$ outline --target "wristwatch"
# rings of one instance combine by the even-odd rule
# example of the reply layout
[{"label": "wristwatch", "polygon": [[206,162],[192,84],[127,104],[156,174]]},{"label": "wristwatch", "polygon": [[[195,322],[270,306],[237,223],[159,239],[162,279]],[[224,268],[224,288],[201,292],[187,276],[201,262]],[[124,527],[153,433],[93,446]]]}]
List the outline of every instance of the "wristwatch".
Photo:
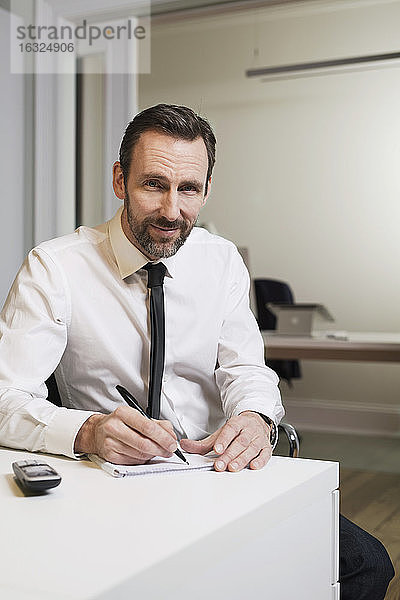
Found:
[{"label": "wristwatch", "polygon": [[270,443],[273,448],[277,439],[277,427],[274,421],[265,415],[259,412],[253,411],[257,413],[270,427]]}]

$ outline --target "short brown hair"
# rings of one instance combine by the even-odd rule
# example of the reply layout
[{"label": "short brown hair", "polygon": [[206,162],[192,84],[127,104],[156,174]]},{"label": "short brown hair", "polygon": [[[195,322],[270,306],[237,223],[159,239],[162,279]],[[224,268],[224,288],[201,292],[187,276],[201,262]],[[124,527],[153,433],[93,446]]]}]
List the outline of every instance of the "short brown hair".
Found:
[{"label": "short brown hair", "polygon": [[215,154],[216,138],[207,120],[197,114],[189,107],[167,104],[159,104],[144,110],[136,115],[126,128],[121,144],[119,154],[119,159],[126,187],[129,174],[133,149],[141,134],[147,131],[155,130],[180,139],[191,141],[201,137],[205,143],[208,159],[207,179],[205,185],[205,193],[207,192],[209,179],[212,173],[215,161]]}]

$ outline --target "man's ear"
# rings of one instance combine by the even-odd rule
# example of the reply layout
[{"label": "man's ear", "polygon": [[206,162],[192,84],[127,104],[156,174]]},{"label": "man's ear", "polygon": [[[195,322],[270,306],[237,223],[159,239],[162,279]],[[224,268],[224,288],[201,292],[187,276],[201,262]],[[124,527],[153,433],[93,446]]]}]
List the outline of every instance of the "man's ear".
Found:
[{"label": "man's ear", "polygon": [[125,200],[126,193],[123,174],[121,166],[118,160],[113,165],[113,187],[115,195],[121,200]]},{"label": "man's ear", "polygon": [[211,189],[211,180],[212,182],[211,175],[208,180],[207,191],[207,192],[204,197],[202,202],[202,206],[204,206],[206,203],[210,193]]}]

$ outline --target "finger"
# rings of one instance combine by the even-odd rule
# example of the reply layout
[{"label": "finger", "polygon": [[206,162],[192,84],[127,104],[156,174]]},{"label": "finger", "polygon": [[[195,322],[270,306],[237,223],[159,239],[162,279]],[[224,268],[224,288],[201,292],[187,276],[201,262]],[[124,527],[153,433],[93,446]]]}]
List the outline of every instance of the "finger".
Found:
[{"label": "finger", "polygon": [[[170,457],[174,449],[167,450],[151,439],[143,435],[138,431],[129,426],[123,421],[117,415],[113,413],[106,418],[99,426],[98,438],[100,441],[100,448],[110,445],[112,450],[120,451],[120,449],[115,447],[116,443],[123,444],[126,448],[122,453],[130,455],[143,457],[147,460],[154,456],[159,456]],[[130,448],[130,452],[126,452],[127,448]],[[173,447],[176,449],[176,440]]]},{"label": "finger", "polygon": [[260,469],[264,467],[270,459],[272,455],[272,447],[269,443],[268,446],[264,448],[263,449],[260,453],[258,457],[251,461],[249,465],[251,469]]},{"label": "finger", "polygon": [[106,459],[107,461],[112,463],[116,465],[128,465],[126,466],[142,465],[149,461],[147,460],[146,460],[138,458],[133,458],[127,455],[116,453],[111,457],[113,458]]},{"label": "finger", "polygon": [[166,420],[157,420],[157,423],[167,431],[170,433],[171,433],[175,440],[177,440],[177,437],[172,424],[170,421]]},{"label": "finger", "polygon": [[257,458],[260,454],[260,453],[264,448],[264,444],[263,439],[260,437],[252,441],[250,445],[242,452],[235,457],[232,461],[228,462],[227,467],[228,471],[234,472],[239,471],[247,467],[252,460]]},{"label": "finger", "polygon": [[132,465],[137,464],[143,464],[152,458],[155,455],[140,452],[140,451],[114,438],[105,437],[98,452],[99,456],[104,459],[115,464],[128,464]]},{"label": "finger", "polygon": [[216,466],[217,470],[223,470],[245,452],[247,452],[248,460],[245,466],[249,463],[248,462],[258,454],[265,444],[265,440],[261,436],[252,434],[252,432],[245,428],[239,435],[228,447],[222,455],[218,458]]},{"label": "finger", "polygon": [[180,440],[180,445],[183,450],[190,453],[195,453],[205,455],[213,449],[214,442],[218,435],[218,431],[201,440],[192,440],[184,438]]},{"label": "finger", "polygon": [[170,457],[177,447],[176,440],[174,446],[171,446],[172,450],[167,450],[149,438],[136,431],[132,431],[130,428],[125,426],[128,433],[126,439],[127,444],[133,448],[142,456],[147,456],[147,460],[155,456]]},{"label": "finger", "polygon": [[222,454],[229,445],[239,434],[242,428],[242,420],[238,417],[233,417],[227,421],[224,426],[217,431],[218,435],[215,441],[214,445],[214,449],[217,454]]},{"label": "finger", "polygon": [[129,427],[137,431],[145,437],[159,445],[160,447],[169,452],[173,452],[177,449],[176,441],[176,437],[170,432],[160,425],[158,421],[150,419],[142,415],[136,410],[126,406],[120,406],[113,413],[117,418],[121,420]]}]

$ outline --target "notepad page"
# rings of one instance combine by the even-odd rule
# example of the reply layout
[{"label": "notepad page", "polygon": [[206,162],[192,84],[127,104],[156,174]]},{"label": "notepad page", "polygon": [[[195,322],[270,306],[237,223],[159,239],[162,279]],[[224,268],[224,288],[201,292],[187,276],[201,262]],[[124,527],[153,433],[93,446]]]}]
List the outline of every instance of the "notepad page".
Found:
[{"label": "notepad page", "polygon": [[168,458],[156,457],[145,464],[135,465],[117,465],[106,461],[96,455],[92,454],[88,455],[89,459],[102,468],[107,473],[115,477],[135,476],[177,472],[183,471],[204,470],[212,470],[216,454],[209,454],[205,456],[194,454],[184,454],[190,465],[188,465],[182,462],[179,458],[175,456]]}]

